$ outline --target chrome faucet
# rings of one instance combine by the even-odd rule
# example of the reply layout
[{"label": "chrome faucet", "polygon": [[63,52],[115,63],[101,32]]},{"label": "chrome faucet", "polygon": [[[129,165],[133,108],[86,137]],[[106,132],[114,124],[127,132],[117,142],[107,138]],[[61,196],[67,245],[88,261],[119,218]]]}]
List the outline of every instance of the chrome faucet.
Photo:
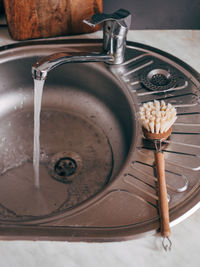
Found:
[{"label": "chrome faucet", "polygon": [[88,54],[80,53],[73,53],[61,52],[50,55],[42,58],[36,63],[32,67],[32,74],[33,78],[38,80],[42,80],[46,79],[48,72],[60,65],[65,63],[84,62],[103,62],[111,64],[121,64],[124,60],[124,56],[126,45],[126,36],[131,24],[131,15],[129,11],[122,9],[120,9],[112,14],[106,14],[102,13],[93,15],[90,20],[84,20],[85,23],[89,25],[94,27],[99,24],[103,22],[103,49],[102,53],[92,53]]}]

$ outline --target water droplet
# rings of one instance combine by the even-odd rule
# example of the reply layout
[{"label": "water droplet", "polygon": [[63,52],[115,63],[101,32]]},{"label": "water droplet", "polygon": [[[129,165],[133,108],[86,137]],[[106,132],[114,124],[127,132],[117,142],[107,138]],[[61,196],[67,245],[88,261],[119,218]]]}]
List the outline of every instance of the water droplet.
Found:
[{"label": "water droplet", "polygon": [[42,163],[46,163],[48,160],[48,156],[45,151],[41,151],[40,154],[40,160]]}]

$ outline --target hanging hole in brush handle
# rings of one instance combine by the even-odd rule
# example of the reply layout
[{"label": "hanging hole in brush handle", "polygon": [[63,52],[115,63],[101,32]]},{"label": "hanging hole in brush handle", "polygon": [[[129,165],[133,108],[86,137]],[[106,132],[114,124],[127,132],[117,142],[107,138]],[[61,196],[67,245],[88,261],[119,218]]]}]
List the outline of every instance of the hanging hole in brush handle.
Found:
[{"label": "hanging hole in brush handle", "polygon": [[85,23],[89,25],[94,27],[98,25],[99,24],[103,23],[103,46],[104,52],[108,54],[113,56],[113,61],[112,63],[116,64],[120,64],[124,61],[124,57],[126,45],[126,36],[131,24],[131,15],[129,11],[123,9],[119,9],[119,10],[111,14],[107,14],[101,13],[93,15],[90,20],[84,20]]},{"label": "hanging hole in brush handle", "polygon": [[170,239],[168,238],[170,237],[163,237],[162,244],[165,251],[170,251],[172,246],[172,243]]}]

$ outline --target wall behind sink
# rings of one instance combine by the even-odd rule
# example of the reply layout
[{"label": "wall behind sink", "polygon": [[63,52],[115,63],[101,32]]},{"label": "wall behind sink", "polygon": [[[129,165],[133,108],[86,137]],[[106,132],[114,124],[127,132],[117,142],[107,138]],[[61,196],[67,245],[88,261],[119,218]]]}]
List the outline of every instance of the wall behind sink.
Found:
[{"label": "wall behind sink", "polygon": [[116,10],[120,8],[124,8],[130,10],[132,14],[132,22],[131,29],[200,29],[200,0],[122,0],[103,0],[104,12],[108,12],[111,13]]}]

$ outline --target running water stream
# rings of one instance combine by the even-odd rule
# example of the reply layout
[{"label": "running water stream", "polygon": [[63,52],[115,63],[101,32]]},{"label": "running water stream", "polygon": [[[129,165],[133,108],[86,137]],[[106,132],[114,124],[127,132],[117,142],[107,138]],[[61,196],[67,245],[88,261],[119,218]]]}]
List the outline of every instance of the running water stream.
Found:
[{"label": "running water stream", "polygon": [[36,188],[40,188],[39,170],[40,162],[40,118],[41,106],[43,90],[44,82],[46,81],[42,80],[38,80],[34,79],[34,139],[33,158],[34,178],[34,184]]}]

